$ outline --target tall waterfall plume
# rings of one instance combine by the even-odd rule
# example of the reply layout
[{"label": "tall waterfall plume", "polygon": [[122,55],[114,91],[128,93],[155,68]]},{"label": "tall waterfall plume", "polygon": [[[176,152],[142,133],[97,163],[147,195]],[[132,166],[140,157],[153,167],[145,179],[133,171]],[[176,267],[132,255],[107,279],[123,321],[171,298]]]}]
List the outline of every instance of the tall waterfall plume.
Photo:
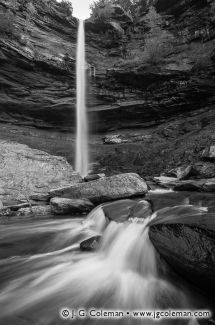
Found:
[{"label": "tall waterfall plume", "polygon": [[88,173],[88,166],[89,162],[88,153],[88,123],[86,103],[86,71],[85,66],[86,68],[85,51],[85,39],[84,20],[79,20],[78,39],[77,46],[76,69],[76,92],[77,96],[76,109],[76,118],[77,122],[76,123],[77,127],[76,144],[76,171],[80,173],[84,178]]}]

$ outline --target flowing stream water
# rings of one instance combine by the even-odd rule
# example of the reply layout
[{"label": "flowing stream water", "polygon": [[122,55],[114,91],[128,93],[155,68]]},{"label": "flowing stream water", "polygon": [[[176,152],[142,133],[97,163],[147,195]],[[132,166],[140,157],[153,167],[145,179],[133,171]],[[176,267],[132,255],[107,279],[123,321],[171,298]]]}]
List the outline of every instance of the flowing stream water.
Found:
[{"label": "flowing stream water", "polygon": [[[21,222],[2,226],[0,232],[0,311],[0,325],[21,325],[32,324],[43,325],[64,324],[65,320],[60,319],[59,313],[62,308],[83,308],[88,309],[93,308],[109,310],[123,310],[127,311],[138,310],[171,309],[188,309],[193,307],[192,296],[187,290],[170,280],[166,274],[165,266],[149,239],[149,224],[156,223],[157,218],[162,223],[162,215],[167,218],[179,211],[187,211],[186,216],[198,213],[198,208],[182,206],[179,210],[175,207],[167,211],[155,213],[145,219],[135,219],[122,223],[108,221],[101,206],[91,212],[86,219],[78,218],[71,220],[45,220],[34,222]],[[135,319],[127,317],[121,319],[76,319],[70,320],[69,324],[117,324],[130,325],[137,324],[148,325],[157,324],[158,320],[150,319]],[[96,234],[102,235],[102,240],[98,250],[88,253],[80,251],[79,246],[81,241]],[[165,320],[158,321],[163,325],[181,324],[194,325],[200,324],[195,320]]]},{"label": "flowing stream water", "polygon": [[79,19],[78,39],[77,44],[76,70],[76,91],[77,95],[76,110],[77,129],[76,146],[76,163],[75,165],[76,171],[80,173],[84,178],[88,173],[88,127],[86,103],[86,71],[85,48],[85,40],[84,21]]}]

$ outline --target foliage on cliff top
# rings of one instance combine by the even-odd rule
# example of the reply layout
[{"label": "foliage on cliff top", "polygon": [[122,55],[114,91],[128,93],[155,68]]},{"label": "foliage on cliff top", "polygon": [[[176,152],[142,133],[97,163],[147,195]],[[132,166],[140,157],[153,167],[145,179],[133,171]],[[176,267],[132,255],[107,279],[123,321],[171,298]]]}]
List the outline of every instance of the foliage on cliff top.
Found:
[{"label": "foliage on cliff top", "polygon": [[110,18],[111,15],[113,11],[112,5],[118,5],[122,7],[126,12],[131,14],[134,15],[135,13],[135,9],[139,0],[99,0],[95,2],[90,6],[91,12],[91,18],[99,20],[106,19]]},{"label": "foliage on cliff top", "polygon": [[139,44],[138,48],[127,51],[127,55],[125,60],[121,60],[119,64],[121,66],[126,66],[133,67],[143,65],[156,65],[160,64],[167,55],[170,54],[173,49],[175,43],[175,39],[173,35],[166,29],[165,22],[162,16],[158,14],[154,6],[151,6],[146,14],[142,20],[142,27],[143,31],[142,42],[141,48]]},{"label": "foliage on cliff top", "polygon": [[165,24],[161,15],[157,13],[155,7],[151,6],[147,14],[144,18],[144,22],[148,30],[145,37],[144,56],[147,61],[153,64],[159,63],[172,49],[174,41],[174,36],[162,26]]}]

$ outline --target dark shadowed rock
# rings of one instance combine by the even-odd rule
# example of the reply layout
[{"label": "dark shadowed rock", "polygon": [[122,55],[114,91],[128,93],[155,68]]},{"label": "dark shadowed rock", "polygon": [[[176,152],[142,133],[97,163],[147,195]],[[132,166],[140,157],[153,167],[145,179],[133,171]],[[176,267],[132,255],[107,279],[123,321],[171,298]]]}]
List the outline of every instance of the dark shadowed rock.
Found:
[{"label": "dark shadowed rock", "polygon": [[91,251],[96,250],[99,246],[100,241],[102,237],[100,236],[94,236],[90,238],[85,240],[80,243],[80,249],[83,251]]},{"label": "dark shadowed rock", "polygon": [[192,191],[197,192],[195,191],[210,192],[214,192],[215,190],[215,178],[201,179],[182,180],[178,180],[173,178],[161,176],[162,177],[156,177],[155,176],[154,181],[161,186],[172,189],[176,191]]},{"label": "dark shadowed rock", "polygon": [[181,166],[171,170],[165,173],[166,176],[171,177],[175,177],[180,180],[183,180],[188,179],[191,174],[192,170],[192,166],[188,165],[190,166]]},{"label": "dark shadowed rock", "polygon": [[152,214],[152,209],[151,205],[148,201],[144,200],[133,200],[128,199],[124,200],[121,200],[103,204],[101,205],[102,209],[103,210],[105,215],[110,221],[114,221],[120,223],[126,222],[127,221],[132,218],[132,219],[137,218],[145,218]]},{"label": "dark shadowed rock", "polygon": [[202,182],[200,182],[193,180],[183,180],[185,181],[180,181],[173,183],[171,183],[171,187],[176,191],[199,191],[201,190]]},{"label": "dark shadowed rock", "polygon": [[165,188],[171,187],[171,184],[176,184],[174,183],[178,181],[178,179],[174,176],[175,177],[171,176],[172,177],[166,176],[162,176],[158,177],[154,177],[153,180],[155,183],[156,184]]},{"label": "dark shadowed rock", "polygon": [[86,213],[91,211],[94,207],[93,203],[86,199],[73,199],[61,198],[55,197],[50,200],[50,203],[51,209],[54,214],[61,215],[73,213]]},{"label": "dark shadowed rock", "polygon": [[207,179],[193,180],[179,180],[174,178],[161,176],[162,177],[155,177],[154,180],[156,183],[166,188],[170,188],[176,191],[199,191],[203,190],[203,185],[208,181]]},{"label": "dark shadowed rock", "polygon": [[34,201],[43,202],[48,202],[50,200],[50,196],[47,194],[33,194],[32,196],[31,194],[29,198]]},{"label": "dark shadowed rock", "polygon": [[169,177],[175,177],[179,180],[196,179],[212,178],[215,177],[215,163],[211,162],[208,162],[200,161],[190,165],[186,166],[181,166],[174,169],[172,169],[164,173],[163,175]]},{"label": "dark shadowed rock", "polygon": [[194,225],[176,224],[174,225],[161,225],[151,226],[149,234],[152,242],[158,251],[173,268],[179,273],[202,289],[208,294],[214,295],[215,285],[215,229],[201,229]]},{"label": "dark shadowed rock", "polygon": [[131,210],[132,210],[135,205],[136,207],[137,202],[132,200],[126,199],[128,200],[121,200],[104,204],[102,207],[103,211],[104,211],[105,215],[109,220],[117,222],[124,222],[128,220],[131,214]]},{"label": "dark shadowed rock", "polygon": [[52,197],[56,196],[61,197],[73,199],[88,199],[96,204],[108,201],[126,198],[138,196],[143,195],[147,193],[148,189],[146,182],[138,175],[133,173],[128,173],[126,174],[121,174],[109,177],[107,177],[94,181],[90,182],[80,183],[79,184],[53,190],[49,192]]},{"label": "dark shadowed rock", "polygon": [[192,167],[192,173],[195,178],[199,178],[202,179],[207,178],[211,178],[215,177],[215,163],[209,162],[197,162],[199,163],[195,163]]}]

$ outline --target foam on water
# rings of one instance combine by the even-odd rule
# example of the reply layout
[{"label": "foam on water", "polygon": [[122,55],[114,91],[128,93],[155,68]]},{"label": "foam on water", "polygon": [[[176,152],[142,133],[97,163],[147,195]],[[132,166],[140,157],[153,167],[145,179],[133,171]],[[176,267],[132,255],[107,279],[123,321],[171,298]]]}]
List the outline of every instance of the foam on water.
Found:
[{"label": "foam on water", "polygon": [[[92,307],[110,309],[136,310],[153,309],[171,309],[189,308],[189,303],[184,293],[159,275],[159,271],[157,263],[157,254],[149,239],[149,225],[158,215],[154,214],[141,222],[133,222],[117,223],[113,221],[105,228],[105,217],[101,206],[91,213],[85,222],[76,224],[76,228],[69,231],[66,236],[74,236],[77,244],[79,240],[77,231],[85,235],[92,230],[103,232],[103,237],[99,250],[89,254],[69,251],[77,246],[58,250],[50,255],[45,253],[22,259],[15,266],[18,272],[1,290],[0,299],[1,317],[7,317],[12,314],[21,314],[39,318],[46,324],[62,323],[58,315],[59,310],[66,306],[76,308],[83,307],[88,308]],[[118,320],[116,324],[140,324],[147,325],[156,324],[158,321],[148,320],[138,320],[124,319]],[[158,323],[163,325],[182,324],[196,325],[195,320],[185,322],[178,320],[169,322],[165,320]],[[103,324],[104,320],[79,320],[77,324]],[[110,320],[104,323],[112,324],[114,320]],[[102,220],[97,228],[98,218]],[[11,260],[11,267],[14,267]]]}]

